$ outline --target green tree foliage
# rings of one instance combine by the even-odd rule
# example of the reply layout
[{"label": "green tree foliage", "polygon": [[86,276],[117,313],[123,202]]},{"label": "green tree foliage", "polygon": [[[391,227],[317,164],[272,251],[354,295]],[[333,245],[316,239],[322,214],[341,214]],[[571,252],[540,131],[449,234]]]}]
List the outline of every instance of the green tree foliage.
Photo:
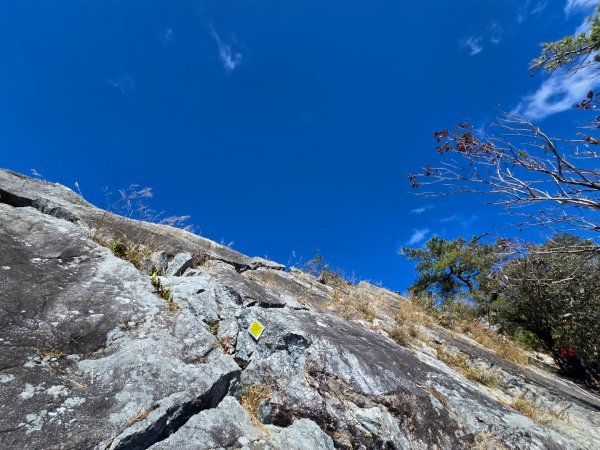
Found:
[{"label": "green tree foliage", "polygon": [[479,290],[489,284],[487,277],[498,258],[495,245],[480,243],[480,237],[475,237],[467,242],[463,237],[453,240],[445,240],[439,237],[434,237],[427,241],[424,248],[418,248],[402,247],[402,255],[417,263],[418,279],[409,289],[416,293],[427,292],[431,294],[436,294],[448,300],[466,290],[470,295],[475,296]]},{"label": "green tree foliage", "polygon": [[588,378],[597,378],[600,373],[600,253],[599,248],[588,241],[569,235],[557,235],[545,244],[532,247],[527,255],[508,262],[499,270],[503,286],[499,313],[501,321],[513,332],[520,329],[533,333],[554,356],[558,363],[566,370]]},{"label": "green tree foliage", "polygon": [[590,380],[598,380],[600,376],[600,248],[590,241],[564,234],[558,235],[541,245],[530,245],[527,253],[509,257],[504,242],[493,244],[483,243],[480,238],[447,240],[435,237],[426,242],[425,248],[402,248],[401,255],[416,263],[417,279],[408,290],[418,298],[422,293],[433,297],[436,314],[444,324],[452,326],[457,319],[485,316],[489,324],[500,325],[503,331],[516,336],[527,336],[529,341],[539,344],[553,355],[558,364],[569,374]]},{"label": "green tree foliage", "polygon": [[501,259],[497,245],[480,242],[482,237],[475,237],[468,241],[463,238],[452,240],[446,240],[439,237],[434,237],[427,241],[424,248],[418,248],[402,247],[401,255],[416,263],[416,269],[418,273],[416,282],[409,288],[410,292],[416,295],[427,293],[432,295],[440,300],[443,307],[447,307],[458,301],[475,302],[486,307],[497,298],[496,288],[497,284],[494,274],[494,269]]},{"label": "green tree foliage", "polygon": [[557,41],[546,43],[542,43],[542,54],[530,64],[533,69],[544,69],[552,72],[558,68],[577,63],[576,71],[585,64],[592,64],[600,62],[600,54],[595,53],[600,49],[600,6],[598,6],[594,15],[587,19],[590,23],[590,27],[589,31],[565,37]]}]

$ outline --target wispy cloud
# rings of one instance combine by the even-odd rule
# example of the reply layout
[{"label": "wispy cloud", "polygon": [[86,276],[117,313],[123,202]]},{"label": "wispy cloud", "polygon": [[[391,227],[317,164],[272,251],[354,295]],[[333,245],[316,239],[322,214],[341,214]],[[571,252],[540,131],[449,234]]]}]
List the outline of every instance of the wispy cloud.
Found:
[{"label": "wispy cloud", "polygon": [[539,14],[545,10],[548,5],[548,2],[546,1],[542,1],[544,2],[539,2],[533,6],[533,7],[530,12],[531,15],[535,15]]},{"label": "wispy cloud", "polygon": [[590,65],[581,68],[576,72],[560,69],[557,70],[548,77],[534,93],[524,97],[513,111],[514,114],[520,115],[531,119],[538,120],[563,111],[570,109],[578,102],[584,99],[589,90],[600,86],[600,80]]},{"label": "wispy cloud", "polygon": [[471,56],[475,56],[483,51],[483,47],[481,44],[482,36],[470,36],[459,40],[459,44],[461,48],[466,48]]},{"label": "wispy cloud", "polygon": [[[544,80],[540,86],[534,93],[524,96],[512,113],[532,119],[537,120],[571,109],[577,103],[584,99],[588,92],[600,86],[600,78],[592,65],[583,65],[575,72],[563,69],[557,69],[550,76]],[[586,33],[590,30],[590,22],[585,19],[575,31],[575,34]],[[574,0],[581,2],[585,0]],[[599,1],[595,0],[594,5]]]},{"label": "wispy cloud", "polygon": [[408,245],[413,245],[421,243],[427,236],[429,233],[430,235],[430,229],[426,228],[422,229],[413,229],[413,233],[410,238],[406,243]]},{"label": "wispy cloud", "polygon": [[474,56],[480,53],[484,50],[484,45],[485,43],[497,45],[501,43],[504,30],[496,21],[492,21],[481,35],[474,35],[463,38],[459,40],[459,45],[460,47],[468,50],[470,55]]},{"label": "wispy cloud", "polygon": [[457,219],[457,215],[454,215],[447,217],[440,220],[440,222],[445,223],[451,222]]},{"label": "wispy cloud", "polygon": [[598,5],[598,0],[567,0],[565,7],[565,13],[570,14],[577,10],[589,10]]},{"label": "wispy cloud", "polygon": [[446,224],[453,223],[460,226],[461,228],[465,229],[469,228],[472,223],[479,219],[479,216],[472,214],[468,216],[465,216],[461,214],[454,214],[454,215],[440,219],[440,222]]},{"label": "wispy cloud", "polygon": [[242,57],[241,53],[233,51],[231,45],[224,42],[213,26],[211,24],[211,34],[215,40],[217,44],[220,58],[225,69],[230,72],[240,65],[242,61]]},{"label": "wispy cloud", "polygon": [[419,215],[422,214],[427,211],[434,208],[434,206],[432,205],[424,205],[426,206],[416,208],[411,210],[410,213]]},{"label": "wispy cloud", "polygon": [[135,88],[135,83],[132,77],[128,74],[124,74],[115,78],[111,78],[107,80],[108,84],[119,91],[123,95],[128,98]]},{"label": "wispy cloud", "polygon": [[497,45],[501,43],[503,34],[503,30],[502,27],[496,22],[494,21],[488,26],[487,35],[491,43]]},{"label": "wispy cloud", "polygon": [[168,45],[172,40],[173,38],[173,32],[172,28],[169,27],[165,29],[161,35],[160,39],[161,41],[164,46]]},{"label": "wispy cloud", "polygon": [[548,5],[548,1],[544,0],[533,2],[530,0],[526,0],[518,10],[517,14],[516,19],[519,24],[523,23],[529,16],[536,16],[545,10]]}]

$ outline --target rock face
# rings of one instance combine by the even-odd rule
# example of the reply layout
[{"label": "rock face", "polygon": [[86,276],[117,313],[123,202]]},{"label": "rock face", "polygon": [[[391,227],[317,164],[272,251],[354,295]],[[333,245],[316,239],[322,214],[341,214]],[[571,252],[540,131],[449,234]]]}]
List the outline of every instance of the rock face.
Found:
[{"label": "rock face", "polygon": [[[399,345],[386,334],[398,305],[406,301],[395,294],[368,284],[325,284],[309,275],[260,258],[251,258],[203,238],[171,227],[129,220],[95,208],[67,188],[0,169],[0,445],[0,449],[200,449],[229,448],[262,449],[499,449],[594,449],[600,441],[600,401],[596,396],[545,371],[517,366],[468,339],[434,326],[420,326],[419,338]],[[439,356],[441,352],[463,355],[480,373],[493,373],[497,382],[492,388],[463,375]],[[149,250],[136,267],[101,245],[119,237]],[[255,319],[267,327],[258,341],[245,331]],[[540,415],[517,406],[518,399],[534,407]],[[150,278],[154,266],[165,276]]]}]

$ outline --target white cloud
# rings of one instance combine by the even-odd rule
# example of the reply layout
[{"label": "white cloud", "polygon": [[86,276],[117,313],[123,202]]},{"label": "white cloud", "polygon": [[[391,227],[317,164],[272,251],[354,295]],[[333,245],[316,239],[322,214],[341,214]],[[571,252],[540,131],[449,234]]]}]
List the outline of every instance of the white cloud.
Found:
[{"label": "white cloud", "polygon": [[107,83],[114,88],[120,91],[121,94],[128,97],[135,88],[135,83],[132,77],[128,74],[124,74],[114,78],[108,79]]},{"label": "white cloud", "polygon": [[490,42],[495,45],[499,45],[502,41],[504,30],[496,21],[492,21],[486,28],[480,36],[469,36],[458,40],[460,48],[468,49],[470,55],[474,56],[480,53],[484,50],[484,42]]},{"label": "white cloud", "polygon": [[519,24],[523,23],[526,19],[530,16],[538,15],[545,10],[548,5],[548,0],[543,0],[535,2],[532,7],[532,0],[526,0],[518,10],[516,19]]},{"label": "white cloud", "polygon": [[583,100],[591,88],[592,90],[600,85],[600,80],[594,70],[591,66],[585,66],[574,73],[570,71],[562,69],[558,69],[548,77],[534,93],[524,97],[513,111],[514,114],[520,115],[535,120],[542,119],[551,115],[570,109],[577,103]]},{"label": "white cloud", "polygon": [[535,15],[539,14],[540,13],[545,10],[548,4],[548,2],[546,1],[541,1],[534,5],[534,6],[530,12],[530,14]]},{"label": "white cloud", "polygon": [[471,224],[472,224],[479,219],[479,216],[473,214],[466,216],[459,214],[454,214],[454,215],[440,219],[440,223],[454,223],[465,229],[469,228]]},{"label": "white cloud", "polygon": [[434,206],[432,205],[427,205],[425,206],[416,208],[411,210],[410,213],[419,215],[422,214],[427,211],[434,208]]},{"label": "white cloud", "polygon": [[426,228],[422,229],[413,229],[413,233],[409,240],[408,240],[406,244],[409,245],[414,245],[422,242],[430,232],[430,229]]},{"label": "white cloud", "polygon": [[451,222],[457,219],[458,216],[457,215],[453,215],[448,217],[447,217],[440,220],[442,223],[446,223]]},{"label": "white cloud", "polygon": [[489,39],[493,44],[498,45],[500,44],[502,40],[503,30],[501,26],[496,22],[494,20],[489,26],[487,32]]},{"label": "white cloud", "polygon": [[483,46],[481,44],[482,37],[480,36],[478,37],[472,36],[465,38],[461,39],[459,42],[461,48],[466,48],[469,50],[469,54],[472,56],[479,54],[483,50]]},{"label": "white cloud", "polygon": [[[549,77],[545,79],[537,90],[533,93],[523,97],[512,113],[526,117],[530,119],[537,120],[571,109],[577,103],[583,100],[589,91],[600,86],[600,78],[592,65],[583,65],[575,72],[560,68],[554,71]],[[586,20],[575,30],[576,34],[588,32],[590,28],[590,22]],[[568,0],[577,3],[584,3],[586,0]],[[593,2],[596,4],[598,0]]]},{"label": "white cloud", "polygon": [[224,67],[228,71],[233,71],[242,61],[242,57],[241,53],[233,51],[231,46],[223,41],[212,25],[211,26],[211,33],[217,44],[219,52],[219,55]]},{"label": "white cloud", "polygon": [[588,10],[598,5],[598,0],[567,0],[567,4],[565,6],[565,14],[569,14],[577,10]]}]

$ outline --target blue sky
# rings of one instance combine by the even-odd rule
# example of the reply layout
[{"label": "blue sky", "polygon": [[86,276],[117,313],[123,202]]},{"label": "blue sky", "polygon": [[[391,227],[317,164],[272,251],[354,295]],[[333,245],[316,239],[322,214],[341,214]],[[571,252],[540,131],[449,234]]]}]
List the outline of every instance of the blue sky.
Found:
[{"label": "blue sky", "polygon": [[188,214],[203,236],[228,243],[241,252],[287,263],[294,253],[296,261],[310,259],[318,250],[334,267],[403,291],[415,277],[410,265],[396,254],[404,244],[419,245],[434,233],[448,238],[478,234],[511,221],[501,210],[485,206],[481,197],[461,197],[425,200],[412,194],[405,175],[436,159],[432,133],[468,118],[477,126],[490,122],[499,108],[528,115],[557,134],[572,134],[577,114],[569,109],[596,81],[562,74],[530,76],[527,63],[539,53],[539,44],[575,32],[596,2],[587,0],[455,0],[257,0],[135,1],[110,0],[32,1],[0,1],[0,166],[25,173],[34,169],[48,179],[73,187],[77,181],[87,200],[104,207],[103,186],[115,190],[133,183],[154,188],[153,208],[172,214]]}]

